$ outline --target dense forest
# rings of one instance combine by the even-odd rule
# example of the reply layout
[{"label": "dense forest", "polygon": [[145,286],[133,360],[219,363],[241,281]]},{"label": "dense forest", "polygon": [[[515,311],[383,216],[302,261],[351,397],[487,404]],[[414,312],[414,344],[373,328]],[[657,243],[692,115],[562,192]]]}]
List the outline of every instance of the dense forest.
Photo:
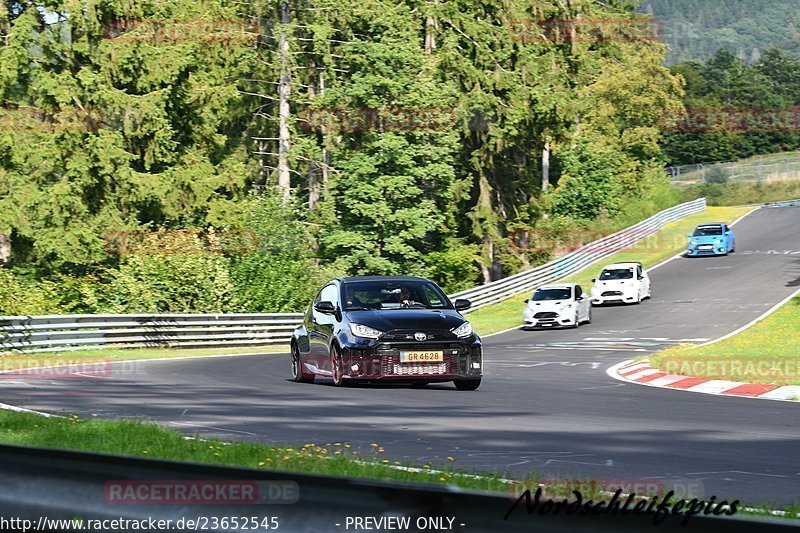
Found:
[{"label": "dense forest", "polygon": [[745,63],[726,50],[720,50],[705,63],[692,62],[680,63],[671,67],[673,73],[682,77],[686,81],[684,101],[686,113],[680,113],[675,117],[664,117],[665,135],[661,143],[671,165],[732,160],[758,155],[800,149],[800,58],[774,49],[768,49],[757,62],[750,64]]},{"label": "dense forest", "polygon": [[639,10],[655,17],[661,21],[664,41],[669,47],[666,63],[671,64],[687,61],[704,61],[712,58],[719,49],[726,50],[744,62],[755,62],[771,47],[796,55],[800,53],[800,3],[794,0],[645,0]]},{"label": "dense forest", "polygon": [[[616,0],[603,4],[589,0],[431,1],[226,1],[59,0],[45,2],[5,1],[0,10],[0,227],[0,314],[95,312],[251,312],[299,310],[322,279],[341,274],[416,274],[429,276],[451,291],[496,279],[546,259],[546,251],[513,247],[509,238],[517,230],[618,228],[679,201],[664,178],[660,125],[665,112],[682,109],[683,80],[664,66],[665,45],[627,33],[636,28],[596,22],[636,17],[636,2]],[[558,26],[564,20],[592,21],[593,27]],[[245,236],[246,245],[213,244]]]}]

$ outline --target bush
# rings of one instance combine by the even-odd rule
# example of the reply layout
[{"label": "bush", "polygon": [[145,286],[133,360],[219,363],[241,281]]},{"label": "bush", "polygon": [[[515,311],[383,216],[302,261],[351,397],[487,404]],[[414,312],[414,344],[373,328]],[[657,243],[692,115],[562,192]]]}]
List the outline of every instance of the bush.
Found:
[{"label": "bush", "polygon": [[481,254],[479,244],[466,244],[459,240],[454,239],[447,242],[445,250],[427,254],[424,259],[428,269],[428,276],[443,288],[446,293],[451,294],[477,286],[479,282]]},{"label": "bush", "polygon": [[243,229],[254,233],[257,237],[258,246],[255,252],[231,257],[231,277],[242,312],[290,312],[303,310],[323,283],[340,274],[332,269],[319,267],[313,259],[312,239],[303,223],[294,218],[290,209],[282,204],[279,197],[267,194],[252,198],[245,205],[241,222]]},{"label": "bush", "polygon": [[108,270],[109,281],[99,297],[101,312],[118,313],[213,313],[236,312],[240,309],[236,291],[230,277],[228,257],[217,254],[145,254],[125,256],[118,270]]},{"label": "bush", "polygon": [[729,180],[728,171],[724,164],[715,164],[710,167],[706,170],[705,177],[705,183],[718,184],[727,183]]},{"label": "bush", "polygon": [[13,316],[24,315],[58,314],[63,312],[57,289],[57,284],[48,281],[40,282],[23,277],[10,269],[0,268],[0,314]]}]

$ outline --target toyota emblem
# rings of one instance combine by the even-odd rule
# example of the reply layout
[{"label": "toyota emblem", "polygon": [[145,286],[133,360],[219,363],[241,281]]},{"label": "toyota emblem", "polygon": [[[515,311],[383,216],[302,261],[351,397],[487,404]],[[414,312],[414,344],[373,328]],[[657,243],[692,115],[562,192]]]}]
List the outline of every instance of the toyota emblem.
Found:
[{"label": "toyota emblem", "polygon": [[423,341],[427,339],[427,335],[426,333],[418,332],[414,334],[414,339],[417,341]]}]

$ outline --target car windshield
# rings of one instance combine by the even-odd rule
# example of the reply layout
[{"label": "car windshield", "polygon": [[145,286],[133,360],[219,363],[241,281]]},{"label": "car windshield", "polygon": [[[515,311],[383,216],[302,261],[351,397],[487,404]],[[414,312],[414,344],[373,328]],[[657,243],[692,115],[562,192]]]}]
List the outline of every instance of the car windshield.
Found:
[{"label": "car windshield", "polygon": [[703,236],[715,236],[722,235],[722,228],[719,226],[700,226],[694,229],[693,237]]},{"label": "car windshield", "polygon": [[633,278],[633,268],[626,268],[624,269],[609,269],[603,270],[600,276],[599,280],[620,280],[629,279]]},{"label": "car windshield", "polygon": [[567,300],[571,298],[571,289],[567,288],[556,288],[552,289],[539,289],[533,294],[532,301],[538,301],[563,300]]},{"label": "car windshield", "polygon": [[425,281],[396,281],[389,280],[383,281],[352,282],[344,284],[345,302],[344,310],[375,309],[439,308],[453,308],[448,299],[434,283]]}]

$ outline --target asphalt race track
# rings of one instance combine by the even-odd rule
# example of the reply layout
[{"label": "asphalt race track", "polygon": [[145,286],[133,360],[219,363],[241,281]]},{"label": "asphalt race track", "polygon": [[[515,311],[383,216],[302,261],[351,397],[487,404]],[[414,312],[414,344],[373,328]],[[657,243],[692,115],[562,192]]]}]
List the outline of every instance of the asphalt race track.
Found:
[{"label": "asphalt race track", "polygon": [[800,404],[717,396],[656,389],[609,379],[604,370],[620,361],[679,342],[694,342],[719,337],[751,321],[800,287],[800,208],[759,209],[736,225],[737,253],[723,258],[678,258],[651,272],[654,298],[636,306],[595,308],[593,324],[574,330],[514,331],[485,339],[486,377],[478,392],[457,392],[450,383],[415,390],[408,386],[365,386],[338,389],[322,378],[312,385],[289,382],[289,354],[222,357],[115,364],[108,376],[51,380],[6,377],[0,382],[3,403],[49,412],[106,417],[145,416],[189,433],[293,444],[346,442],[366,452],[373,442],[385,447],[385,458],[523,476],[534,470],[542,478],[553,476],[607,480],[660,479],[674,485],[685,484],[695,496],[735,496],[751,503],[784,503],[800,499]]}]

